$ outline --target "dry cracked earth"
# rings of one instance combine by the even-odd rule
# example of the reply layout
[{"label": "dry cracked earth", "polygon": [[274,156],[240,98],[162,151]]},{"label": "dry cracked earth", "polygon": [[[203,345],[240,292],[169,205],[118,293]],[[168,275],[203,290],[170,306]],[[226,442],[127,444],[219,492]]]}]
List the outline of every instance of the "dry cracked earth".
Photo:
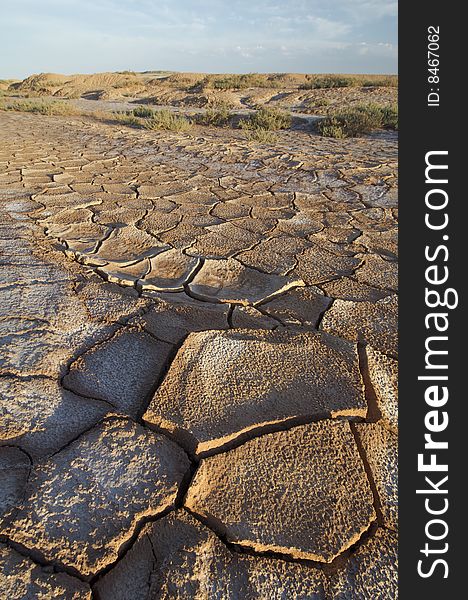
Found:
[{"label": "dry cracked earth", "polygon": [[4,113],[0,115],[0,376],[1,398],[0,497],[0,596],[7,599],[42,598],[114,600],[173,599],[396,599],[397,307],[396,138],[382,135],[352,140],[331,140],[300,132],[283,132],[276,146],[261,146],[217,133],[173,134],[132,130],[79,119]]}]

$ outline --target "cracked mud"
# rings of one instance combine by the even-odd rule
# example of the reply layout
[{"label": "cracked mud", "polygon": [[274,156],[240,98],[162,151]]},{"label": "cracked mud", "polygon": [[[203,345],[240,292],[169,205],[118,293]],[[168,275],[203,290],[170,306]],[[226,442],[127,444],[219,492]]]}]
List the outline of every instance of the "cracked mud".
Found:
[{"label": "cracked mud", "polygon": [[7,598],[54,598],[95,600],[293,598],[310,599],[357,598],[390,600],[396,598],[397,280],[396,139],[386,135],[334,141],[301,131],[282,131],[275,145],[254,145],[230,131],[196,130],[191,134],[139,131],[80,118],[1,113],[0,174],[0,587]]}]

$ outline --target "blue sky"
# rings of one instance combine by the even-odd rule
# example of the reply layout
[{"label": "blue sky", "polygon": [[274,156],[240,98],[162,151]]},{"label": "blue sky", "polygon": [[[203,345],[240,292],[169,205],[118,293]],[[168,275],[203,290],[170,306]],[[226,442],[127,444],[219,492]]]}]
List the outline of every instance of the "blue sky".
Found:
[{"label": "blue sky", "polygon": [[39,72],[79,73],[122,70],[173,70],[203,72],[324,72],[395,73],[397,69],[397,1],[391,0],[248,0],[0,0],[2,31],[0,38],[0,77],[22,77]]}]

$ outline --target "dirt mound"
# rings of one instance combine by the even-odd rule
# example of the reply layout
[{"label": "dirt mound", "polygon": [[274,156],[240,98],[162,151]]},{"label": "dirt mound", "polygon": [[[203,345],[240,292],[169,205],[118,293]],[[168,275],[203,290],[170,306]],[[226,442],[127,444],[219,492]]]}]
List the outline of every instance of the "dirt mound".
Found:
[{"label": "dirt mound", "polygon": [[7,91],[11,85],[17,83],[17,80],[7,79],[9,80],[4,79],[0,79],[0,90],[3,91]]},{"label": "dirt mound", "polygon": [[180,73],[174,73],[162,80],[160,78],[159,82],[161,82],[172,85],[191,86],[196,85],[200,83],[205,79],[206,75],[201,73],[187,73],[184,72]]},{"label": "dirt mound", "polygon": [[2,89],[28,97],[54,96],[58,98],[121,101],[135,100],[163,105],[201,108],[223,103],[235,108],[245,107],[254,108],[266,104],[307,112],[326,111],[331,105],[335,108],[344,101],[361,102],[371,100],[378,100],[383,93],[386,103],[396,101],[397,77],[384,75],[329,75],[290,73],[209,74],[184,72],[150,71],[139,73],[130,71],[64,75],[52,73],[33,74],[21,82],[7,82]]},{"label": "dirt mound", "polygon": [[68,76],[50,73],[44,73],[32,75],[21,82],[11,85],[10,89],[32,95],[52,95],[62,97],[74,98],[93,93],[99,97],[118,98],[132,90],[145,89],[144,83],[137,75],[130,72],[123,73],[100,73],[87,75],[79,74]]}]

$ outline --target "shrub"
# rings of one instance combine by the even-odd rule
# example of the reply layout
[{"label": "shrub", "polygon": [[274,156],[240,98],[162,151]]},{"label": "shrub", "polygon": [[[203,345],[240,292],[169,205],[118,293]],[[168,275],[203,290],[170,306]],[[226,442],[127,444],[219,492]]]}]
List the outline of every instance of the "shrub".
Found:
[{"label": "shrub", "polygon": [[143,106],[138,106],[137,108],[133,109],[132,113],[134,117],[143,118],[149,118],[153,117],[154,113],[155,112],[151,109]]},{"label": "shrub", "polygon": [[230,103],[223,101],[217,101],[211,106],[198,118],[198,123],[209,126],[216,126],[220,127],[224,126],[228,124],[231,116],[231,110],[232,106]]},{"label": "shrub", "polygon": [[308,106],[311,108],[321,108],[329,106],[331,103],[330,99],[324,98],[317,98],[313,99],[308,102]]},{"label": "shrub", "polygon": [[319,133],[326,137],[342,138],[347,137],[355,137],[360,134],[368,133],[373,130],[384,127],[391,129],[398,129],[398,111],[396,106],[381,106],[374,104],[367,104],[365,105],[358,105],[352,108],[330,115],[318,122],[317,127]]},{"label": "shrub", "polygon": [[31,100],[13,100],[2,105],[2,110],[10,110],[20,112],[26,112],[51,116],[54,115],[60,116],[61,115],[71,115],[78,114],[79,111],[73,106],[61,101],[37,100],[39,101]]},{"label": "shrub", "polygon": [[382,108],[383,126],[390,129],[398,130],[398,123],[399,125],[398,116],[398,105],[394,105],[386,106]]},{"label": "shrub", "polygon": [[267,88],[279,88],[281,83],[265,75],[253,73],[248,74],[238,74],[228,75],[221,77],[206,77],[203,83],[205,87],[212,87],[219,90],[241,90],[254,87]]},{"label": "shrub", "polygon": [[333,88],[338,88],[349,87],[355,85],[355,81],[353,77],[349,77],[330,75],[324,76],[318,76],[314,77],[310,80],[300,86],[300,89],[308,90],[312,89]]},{"label": "shrub", "polygon": [[347,137],[342,123],[338,118],[334,117],[327,117],[319,122],[317,125],[317,128],[320,134],[324,137],[329,137],[333,138],[340,139]]},{"label": "shrub", "polygon": [[398,87],[398,77],[394,76],[388,76],[386,77],[377,78],[371,79],[364,79],[358,83],[363,87]]},{"label": "shrub", "polygon": [[308,90],[312,89],[331,88],[356,87],[356,86],[365,87],[398,87],[398,77],[394,75],[383,76],[373,75],[307,75],[307,81],[300,86],[300,89],[304,89]]},{"label": "shrub", "polygon": [[113,113],[113,120],[124,125],[132,127],[142,127],[142,121],[137,117],[133,115],[131,111],[130,112],[120,113]]},{"label": "shrub", "polygon": [[171,111],[164,109],[166,110],[155,111],[152,117],[144,121],[143,125],[146,129],[153,130],[167,130],[177,132],[181,132],[190,130],[194,124],[184,116],[178,115]]},{"label": "shrub", "polygon": [[249,83],[246,78],[240,75],[234,75],[223,78],[211,80],[207,80],[207,85],[219,90],[244,89],[249,87]]},{"label": "shrub", "polygon": [[255,130],[260,129],[268,131],[273,131],[281,129],[285,129],[291,126],[292,119],[290,114],[277,108],[262,107],[247,118],[240,121],[239,125],[242,129],[249,130]]},{"label": "shrub", "polygon": [[273,132],[265,129],[254,129],[246,131],[246,138],[250,141],[255,141],[264,144],[274,143],[277,139],[277,135]]}]

